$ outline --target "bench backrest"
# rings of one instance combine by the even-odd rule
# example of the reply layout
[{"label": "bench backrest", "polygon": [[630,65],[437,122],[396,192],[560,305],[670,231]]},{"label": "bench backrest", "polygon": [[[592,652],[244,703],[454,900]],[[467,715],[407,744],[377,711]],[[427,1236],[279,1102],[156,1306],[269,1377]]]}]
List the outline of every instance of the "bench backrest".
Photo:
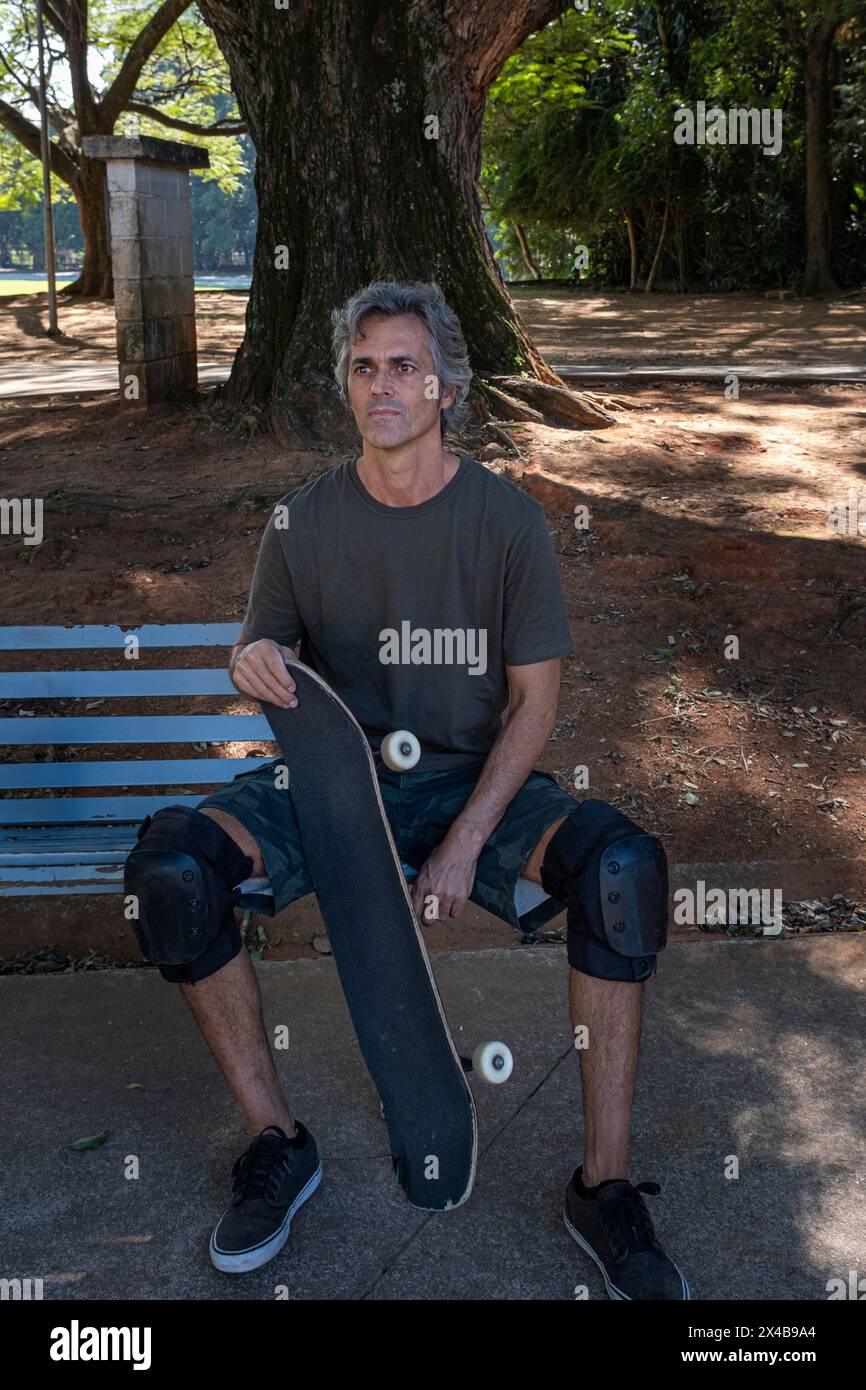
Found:
[{"label": "bench backrest", "polygon": [[[38,650],[44,652],[114,649],[118,657],[118,669],[59,671],[20,671],[0,673],[0,700],[34,700],[76,698],[100,700],[207,695],[237,695],[227,673],[227,652],[220,651],[221,665],[195,669],[139,670],[126,652],[172,648],[230,648],[240,630],[239,624],[146,625],[128,630],[114,626],[45,627],[0,627],[0,651]],[[135,823],[165,804],[197,805],[204,795],[60,797],[5,796],[9,791],[178,786],[206,786],[222,783],[263,763],[264,758],[180,758],[143,760],[8,762],[0,764],[0,826]],[[185,744],[272,741],[272,734],[263,715],[226,714],[106,715],[84,715],[0,717],[0,746]]]}]

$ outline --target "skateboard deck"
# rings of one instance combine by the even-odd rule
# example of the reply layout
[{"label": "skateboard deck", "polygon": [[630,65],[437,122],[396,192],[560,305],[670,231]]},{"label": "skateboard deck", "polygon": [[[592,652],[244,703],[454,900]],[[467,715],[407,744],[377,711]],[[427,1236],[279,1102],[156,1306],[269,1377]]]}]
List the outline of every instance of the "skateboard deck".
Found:
[{"label": "skateboard deck", "polygon": [[382,1102],[395,1174],[411,1205],[424,1210],[443,1210],[460,1205],[471,1193],[477,1158],[477,1121],[472,1094],[452,1040],[384,807],[370,745],[352,713],[319,675],[299,660],[286,663],[296,685],[298,705],[286,710],[263,701],[262,708],[288,767],[288,786],[299,825],[302,845],[361,1052]]}]

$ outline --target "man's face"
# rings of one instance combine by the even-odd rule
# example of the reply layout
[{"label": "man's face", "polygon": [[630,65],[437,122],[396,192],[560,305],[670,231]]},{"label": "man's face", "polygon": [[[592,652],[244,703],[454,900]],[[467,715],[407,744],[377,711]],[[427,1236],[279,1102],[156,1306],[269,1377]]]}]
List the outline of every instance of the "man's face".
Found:
[{"label": "man's face", "polygon": [[382,449],[397,448],[433,430],[440,436],[440,408],[448,408],[454,401],[453,391],[439,400],[439,384],[435,377],[433,359],[427,344],[427,330],[422,320],[414,315],[394,317],[372,312],[362,320],[359,341],[351,345],[347,387],[349,399],[361,436],[372,446]]}]

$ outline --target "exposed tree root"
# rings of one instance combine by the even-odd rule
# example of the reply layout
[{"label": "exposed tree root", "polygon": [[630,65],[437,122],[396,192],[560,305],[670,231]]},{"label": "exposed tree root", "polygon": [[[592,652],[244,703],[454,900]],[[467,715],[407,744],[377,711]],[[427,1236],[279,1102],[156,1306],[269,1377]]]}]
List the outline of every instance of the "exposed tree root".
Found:
[{"label": "exposed tree root", "polygon": [[573,392],[566,387],[553,385],[530,378],[518,377],[507,377],[502,379],[498,378],[494,389],[525,401],[537,412],[541,412],[541,419],[565,425],[580,425],[598,428],[614,426],[617,422],[615,417],[595,399],[584,393]]},{"label": "exposed tree root", "polygon": [[484,402],[489,413],[497,418],[544,424],[544,418],[541,412],[520,401],[488,380],[476,378],[473,384],[473,390]]}]

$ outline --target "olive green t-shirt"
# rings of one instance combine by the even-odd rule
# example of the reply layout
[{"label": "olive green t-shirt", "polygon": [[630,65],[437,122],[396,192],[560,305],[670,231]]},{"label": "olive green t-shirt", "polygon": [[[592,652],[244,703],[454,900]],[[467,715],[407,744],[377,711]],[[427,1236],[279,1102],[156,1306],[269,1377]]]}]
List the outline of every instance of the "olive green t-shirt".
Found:
[{"label": "olive green t-shirt", "polygon": [[509,699],[506,665],[527,665],[574,651],[552,542],[541,506],[520,488],[463,454],[457,472],[437,494],[416,506],[392,507],[374,498],[361,483],[354,458],[292,491],[275,507],[263,536],[242,631],[244,641],[267,638],[291,647],[301,641],[299,657],[322,676],[352,711],[375,749],[391,730],[408,729],[418,737],[423,752],[418,767],[431,770],[486,758],[502,727],[501,714]]}]

